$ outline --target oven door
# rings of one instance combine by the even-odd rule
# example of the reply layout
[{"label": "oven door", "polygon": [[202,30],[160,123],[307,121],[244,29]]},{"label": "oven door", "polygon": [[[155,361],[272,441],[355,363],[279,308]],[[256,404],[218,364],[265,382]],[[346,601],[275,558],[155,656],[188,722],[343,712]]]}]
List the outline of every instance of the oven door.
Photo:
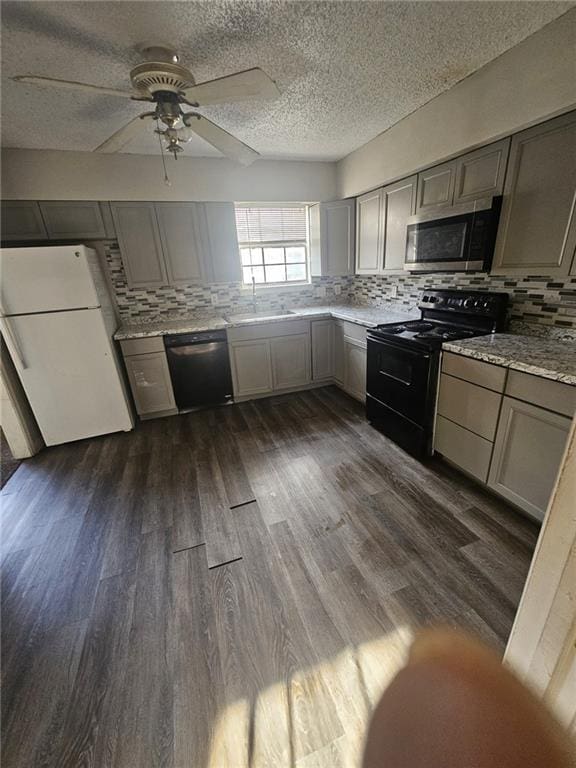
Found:
[{"label": "oven door", "polygon": [[430,410],[431,353],[422,349],[415,349],[368,334],[367,351],[367,394],[405,418],[420,426],[426,426],[430,420]]}]

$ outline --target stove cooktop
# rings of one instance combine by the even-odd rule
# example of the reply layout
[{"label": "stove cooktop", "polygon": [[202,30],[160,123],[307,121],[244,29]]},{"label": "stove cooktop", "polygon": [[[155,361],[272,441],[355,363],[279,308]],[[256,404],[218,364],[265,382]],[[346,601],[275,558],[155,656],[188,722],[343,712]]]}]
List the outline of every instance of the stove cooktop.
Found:
[{"label": "stove cooktop", "polygon": [[469,338],[474,336],[483,335],[482,331],[477,329],[471,330],[460,326],[437,322],[415,320],[400,324],[388,324],[380,325],[374,330],[380,337],[388,337],[409,342],[418,342],[427,344],[431,346],[439,346],[445,341]]}]

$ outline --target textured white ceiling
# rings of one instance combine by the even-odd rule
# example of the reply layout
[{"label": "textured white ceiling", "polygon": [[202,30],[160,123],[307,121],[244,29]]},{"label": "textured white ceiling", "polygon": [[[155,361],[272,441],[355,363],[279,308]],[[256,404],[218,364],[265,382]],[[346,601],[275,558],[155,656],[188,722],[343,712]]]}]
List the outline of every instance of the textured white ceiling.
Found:
[{"label": "textured white ceiling", "polygon": [[[110,87],[129,87],[128,72],[140,59],[135,46],[149,40],[171,42],[199,82],[259,65],[276,80],[283,96],[276,101],[206,108],[204,114],[267,157],[338,160],[572,7],[574,2],[345,2],[228,1],[188,2],[33,2],[2,2],[2,78],[3,146],[90,151],[146,106],[117,98],[15,84],[8,78],[17,74],[34,74],[89,82]],[[151,133],[128,147],[129,152],[158,153],[158,139]],[[219,154],[200,139],[187,144],[186,154],[211,156]]]}]

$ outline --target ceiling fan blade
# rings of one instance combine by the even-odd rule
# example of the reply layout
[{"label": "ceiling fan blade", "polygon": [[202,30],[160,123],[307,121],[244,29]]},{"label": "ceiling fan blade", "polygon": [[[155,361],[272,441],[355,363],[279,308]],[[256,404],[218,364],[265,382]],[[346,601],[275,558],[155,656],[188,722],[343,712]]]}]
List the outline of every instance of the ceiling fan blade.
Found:
[{"label": "ceiling fan blade", "polygon": [[256,151],[236,138],[226,131],[204,117],[199,115],[189,113],[183,117],[184,124],[206,141],[225,155],[231,159],[236,161],[243,165],[248,166],[261,155]]},{"label": "ceiling fan blade", "polygon": [[275,82],[260,68],[253,68],[241,72],[198,84],[184,91],[186,99],[200,106],[221,103],[232,102],[253,99],[276,99],[280,94]]},{"label": "ceiling fan blade", "polygon": [[109,153],[118,152],[144,130],[147,124],[145,120],[149,115],[139,115],[126,124],[100,145],[93,150],[94,152]]},{"label": "ceiling fan blade", "polygon": [[77,82],[50,78],[41,76],[16,76],[11,79],[19,83],[53,87],[74,90],[80,90],[102,95],[117,96],[127,98],[139,97],[139,93],[132,91],[126,91]]}]

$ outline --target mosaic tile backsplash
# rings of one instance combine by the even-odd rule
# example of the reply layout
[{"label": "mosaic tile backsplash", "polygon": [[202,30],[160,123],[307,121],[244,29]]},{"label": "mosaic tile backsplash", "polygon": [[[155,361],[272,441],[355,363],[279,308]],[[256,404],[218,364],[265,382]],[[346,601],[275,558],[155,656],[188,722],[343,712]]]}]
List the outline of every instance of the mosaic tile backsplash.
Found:
[{"label": "mosaic tile backsplash", "polygon": [[[510,316],[511,330],[539,335],[549,334],[558,337],[572,337],[576,335],[576,277],[560,279],[541,277],[512,277],[481,274],[436,273],[428,275],[397,274],[384,276],[363,276],[332,278],[314,278],[311,284],[289,290],[257,289],[258,308],[263,311],[321,304],[352,302],[365,305],[398,304],[403,308],[415,308],[423,289],[434,287],[508,292],[511,298]],[[242,288],[241,283],[195,285],[144,290],[128,288],[119,250],[116,243],[106,247],[106,261],[122,320],[149,321],[186,313],[252,310],[252,292]]]}]

